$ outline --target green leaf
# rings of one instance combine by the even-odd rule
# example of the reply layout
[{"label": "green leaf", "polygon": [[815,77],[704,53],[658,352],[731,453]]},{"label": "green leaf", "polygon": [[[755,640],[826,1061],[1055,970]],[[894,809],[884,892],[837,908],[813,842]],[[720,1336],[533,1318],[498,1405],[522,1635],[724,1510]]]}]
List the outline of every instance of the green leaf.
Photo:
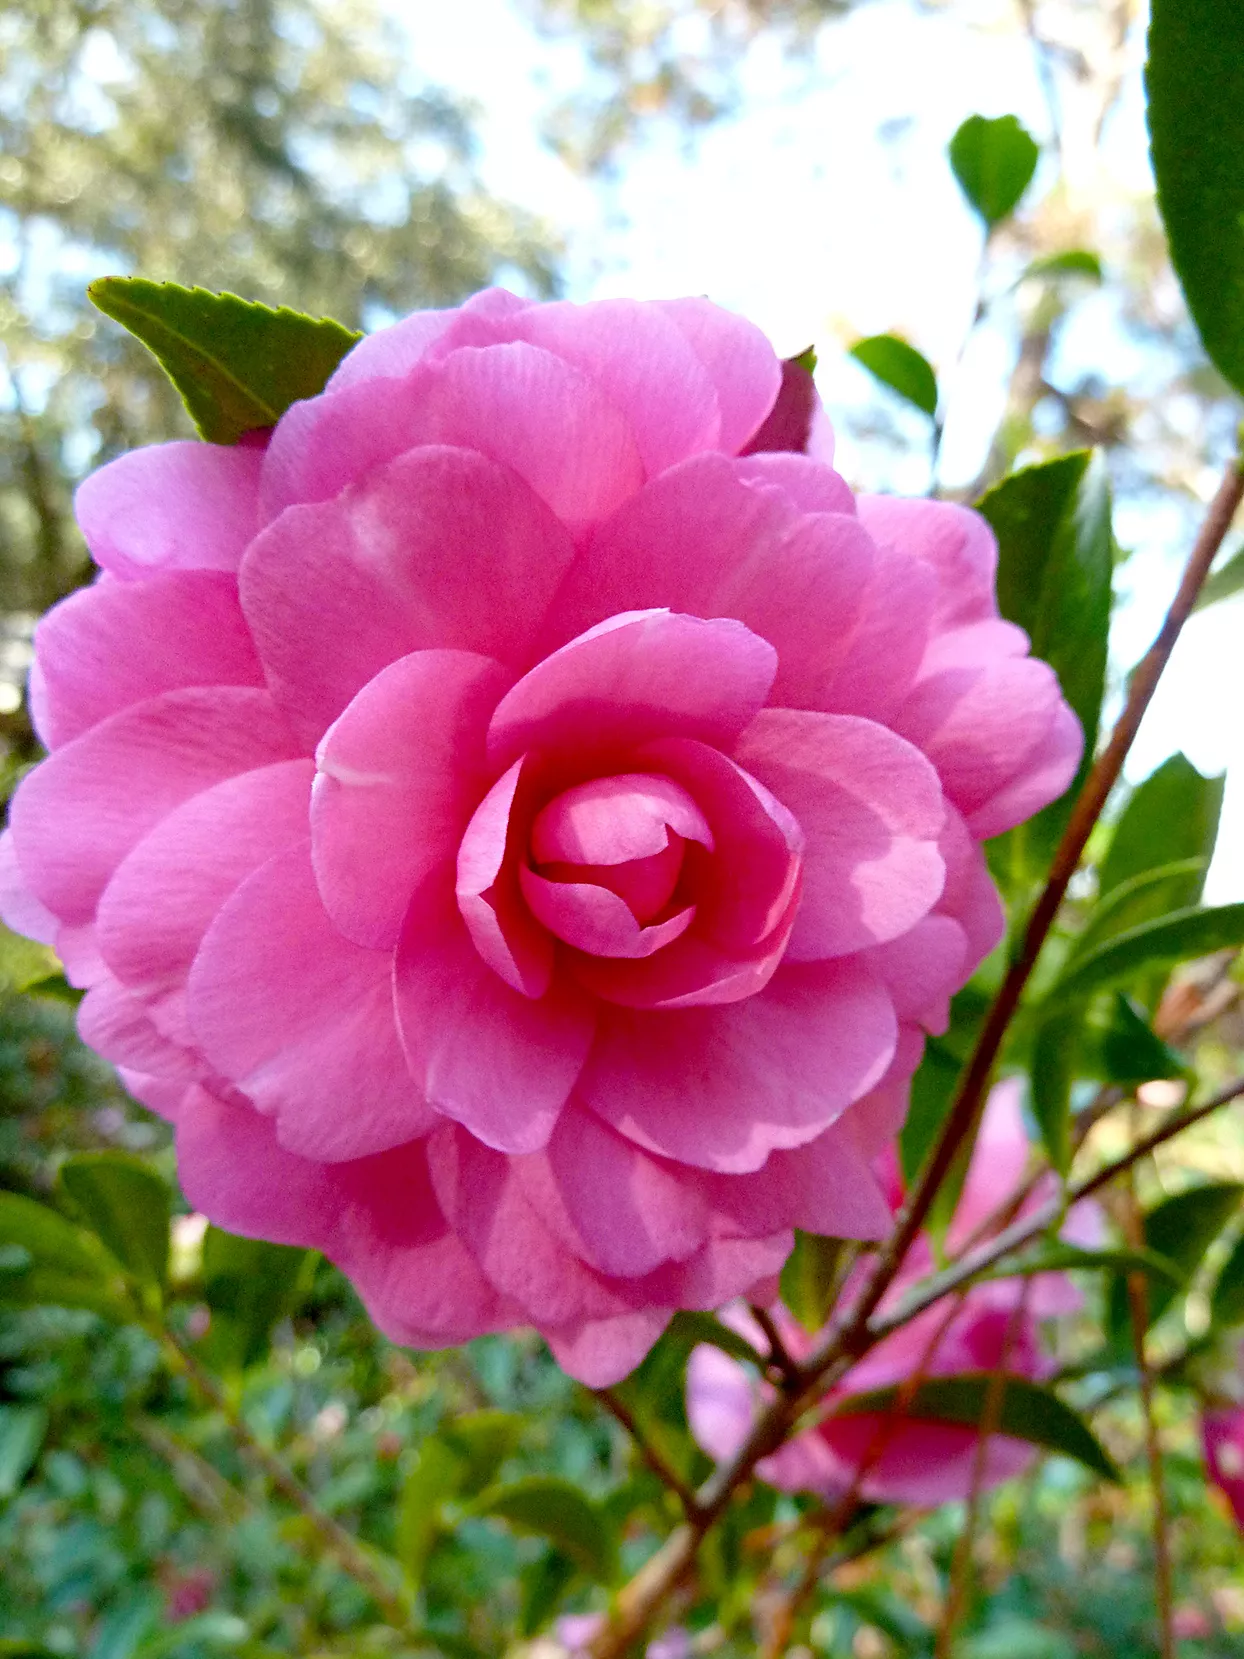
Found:
[{"label": "green leaf", "polygon": [[11,1498],[18,1490],[39,1454],[46,1436],[49,1418],[46,1408],[38,1405],[0,1405],[0,1500]]},{"label": "green leaf", "polygon": [[576,1562],[591,1578],[604,1583],[612,1578],[616,1564],[616,1546],[601,1511],[571,1482],[554,1476],[532,1476],[488,1490],[471,1507],[472,1514],[503,1519],[517,1530],[543,1537]]},{"label": "green leaf", "polygon": [[968,201],[990,231],[1013,212],[1031,182],[1039,156],[1039,147],[1014,114],[990,120],[973,114],[957,130],[950,142],[948,153],[953,172]]},{"label": "green leaf", "polygon": [[1200,899],[1205,872],[1214,851],[1225,785],[1224,775],[1205,777],[1180,752],[1170,757],[1132,792],[1118,821],[1099,871],[1099,896],[1104,901],[1126,883],[1176,863],[1200,860],[1199,868],[1189,862],[1182,873],[1171,871],[1169,887],[1146,895],[1144,910],[1130,909],[1125,922],[1113,925],[1112,932],[1167,912],[1196,904]]},{"label": "green leaf", "polygon": [[939,396],[935,372],[922,354],[901,337],[891,334],[881,334],[858,340],[848,353],[862,364],[878,381],[930,417],[935,416]]},{"label": "green leaf", "polygon": [[20,993],[61,973],[61,963],[49,946],[30,940],[0,924],[0,992]]},{"label": "green leaf", "polygon": [[734,1358],[755,1362],[757,1358],[756,1350],[741,1336],[710,1313],[691,1311],[680,1311],[671,1321],[664,1340],[675,1346],[682,1352],[684,1360],[694,1347],[700,1344],[710,1344]]},{"label": "green leaf", "polygon": [[639,1366],[610,1391],[627,1406],[648,1442],[687,1483],[695,1486],[712,1466],[691,1435],[685,1411],[685,1376],[688,1359],[696,1345],[705,1341],[741,1358],[758,1359],[739,1336],[709,1314],[682,1312],[676,1316]]},{"label": "green leaf", "polygon": [[[1049,1389],[1017,1377],[1005,1377],[992,1418],[997,1432],[1073,1459],[1112,1482],[1120,1479],[1117,1470],[1089,1427]],[[909,1420],[934,1421],[976,1428],[984,1420],[994,1379],[992,1373],[967,1373],[955,1376],[930,1378],[921,1383],[910,1397],[904,1414]],[[833,1409],[832,1419],[892,1412],[898,1405],[902,1387],[894,1386],[846,1397]]]},{"label": "green leaf", "polygon": [[1152,163],[1173,263],[1208,356],[1237,391],[1244,391],[1244,132],[1239,115],[1244,106],[1244,10],[1233,0],[1152,0],[1146,80]]},{"label": "green leaf", "polygon": [[1168,1259],[1150,1250],[1110,1249],[1088,1250],[1059,1242],[1041,1246],[1036,1252],[1009,1259],[990,1272],[980,1275],[979,1281],[1032,1276],[1046,1272],[1085,1271],[1107,1271],[1117,1273],[1139,1270],[1178,1285],[1182,1280],[1182,1271]]},{"label": "green leaf", "polygon": [[460,1460],[462,1467],[459,1490],[464,1496],[474,1496],[494,1480],[499,1468],[515,1451],[523,1434],[524,1422],[521,1416],[499,1410],[485,1409],[461,1415],[444,1423],[440,1431],[443,1439]]},{"label": "green leaf", "polygon": [[833,1305],[845,1241],[838,1238],[822,1236],[796,1229],[794,1248],[783,1267],[780,1278],[780,1294],[785,1305],[808,1333],[816,1333],[823,1326]]},{"label": "green leaf", "polygon": [[809,374],[813,374],[817,366],[818,358],[814,346],[810,346],[799,353],[785,360],[802,368]]},{"label": "green leaf", "polygon": [[[118,1264],[92,1234],[76,1226],[50,1208],[19,1194],[0,1193],[0,1248],[5,1251],[6,1266],[0,1270],[0,1302],[20,1306],[58,1306],[89,1311],[120,1323],[132,1319],[136,1312],[125,1291]],[[20,1263],[9,1257],[20,1255]]]},{"label": "green leaf", "polygon": [[248,431],[271,427],[292,403],[320,393],[342,357],[361,336],[330,319],[316,319],[285,307],[276,310],[229,294],[134,278],[106,277],[91,283],[87,294],[96,307],[142,341],[155,356],[179,392],[201,436],[214,443],[234,444]]},{"label": "green leaf", "polygon": [[1094,252],[1083,249],[1074,249],[1037,259],[1028,265],[1017,280],[1016,285],[1027,280],[1047,280],[1068,277],[1083,277],[1099,285],[1103,280],[1103,270],[1099,256]]},{"label": "green leaf", "polygon": [[223,1369],[240,1369],[256,1361],[267,1351],[273,1327],[282,1319],[293,1313],[309,1289],[316,1260],[315,1252],[236,1236],[210,1225],[203,1243],[203,1295],[212,1313],[211,1325],[200,1347],[210,1363]]},{"label": "green leaf", "polygon": [[1037,1031],[1033,1047],[1030,1092],[1032,1108],[1051,1164],[1061,1176],[1067,1173],[1071,1156],[1071,1090],[1076,1075],[1082,1020],[1078,1011],[1042,1022]]},{"label": "green leaf", "polygon": [[[1244,1187],[1232,1181],[1197,1185],[1159,1202],[1143,1218],[1144,1247],[1170,1262],[1179,1274],[1178,1283],[1162,1282],[1150,1284],[1147,1308],[1149,1324],[1155,1323],[1169,1307],[1181,1289],[1189,1284],[1208,1250],[1239,1207]],[[1119,1278],[1111,1288],[1107,1327],[1116,1334],[1126,1331],[1129,1318],[1125,1282]]]},{"label": "green leaf", "polygon": [[396,1553],[412,1583],[417,1584],[422,1575],[427,1558],[438,1536],[444,1528],[443,1506],[458,1495],[466,1467],[463,1458],[438,1434],[422,1441],[416,1459],[403,1484],[397,1508],[396,1535]]},{"label": "green leaf", "polygon": [[76,1209],[114,1257],[140,1282],[163,1289],[167,1281],[171,1196],[167,1185],[151,1168],[135,1157],[119,1152],[81,1153],[66,1160],[59,1172],[59,1183]]},{"label": "green leaf", "polygon": [[1111,1022],[1100,1038],[1101,1066],[1107,1081],[1123,1085],[1134,1085],[1157,1079],[1176,1079],[1185,1076],[1187,1068],[1182,1058],[1154,1032],[1140,1008],[1132,999],[1119,992],[1114,999]]},{"label": "green leaf", "polygon": [[[1067,959],[1068,964],[1110,939],[1142,923],[1188,906],[1183,903],[1168,903],[1171,894],[1182,897],[1193,883],[1199,887],[1208,867],[1204,857],[1177,860],[1133,877],[1115,887],[1091,909],[1084,931],[1072,942]],[[1197,894],[1187,902],[1197,904]]]},{"label": "green leaf", "polygon": [[1120,985],[1153,964],[1168,965],[1209,955],[1217,951],[1244,945],[1244,902],[1215,908],[1181,910],[1142,924],[1106,941],[1098,948],[1076,955],[1048,995],[1045,1006],[1048,1011],[1081,1002],[1091,994]]},{"label": "green leaf", "polygon": [[1064,695],[1079,720],[1085,736],[1085,749],[1075,781],[1059,800],[1005,838],[1010,857],[1029,879],[1041,877],[1092,761],[1105,684],[1114,554],[1109,483],[1101,456],[1081,451],[1012,474],[980,498],[979,509],[993,528],[999,544],[998,599],[1001,614],[1029,634],[1033,656],[1043,658],[1057,673]]},{"label": "green leaf", "polygon": [[1202,610],[1213,604],[1231,597],[1244,589],[1244,546],[1234,552],[1227,560],[1211,573],[1203,585],[1194,606],[1194,611]]},{"label": "green leaf", "polygon": [[1244,1323],[1244,1236],[1236,1242],[1218,1276],[1211,1301],[1213,1325],[1220,1328],[1234,1326]]}]

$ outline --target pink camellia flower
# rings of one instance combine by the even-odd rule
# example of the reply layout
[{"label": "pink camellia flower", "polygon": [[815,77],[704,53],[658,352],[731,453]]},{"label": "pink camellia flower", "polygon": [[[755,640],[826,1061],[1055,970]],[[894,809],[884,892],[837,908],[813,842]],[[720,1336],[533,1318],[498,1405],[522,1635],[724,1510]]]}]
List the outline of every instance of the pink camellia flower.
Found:
[{"label": "pink camellia flower", "polygon": [[1239,1527],[1244,1531],[1244,1406],[1215,1406],[1205,1411],[1202,1418],[1202,1434],[1206,1468],[1211,1480],[1223,1494]]},{"label": "pink camellia flower", "polygon": [[[1040,1320],[1079,1307],[1081,1298],[1064,1274],[1048,1273],[1030,1278],[977,1283],[964,1296],[949,1295],[879,1342],[825,1398],[830,1406],[851,1396],[921,1378],[1005,1370],[1007,1374],[1038,1381],[1054,1369],[1040,1349]],[[968,1496],[979,1451],[977,1430],[898,1414],[894,1419],[863,1413],[826,1420],[791,1440],[757,1466],[762,1478],[783,1489],[815,1491],[828,1499],[853,1491],[865,1501],[933,1505]],[[967,1177],[946,1241],[949,1251],[961,1250],[1021,1186],[1029,1153],[1015,1080],[999,1083],[990,1095]],[[742,1444],[758,1406],[773,1391],[738,1362],[711,1346],[694,1349],[687,1376],[688,1417],[696,1438],[712,1457],[727,1458]],[[993,1435],[983,1457],[982,1484],[989,1487],[1023,1472],[1035,1455],[1031,1446],[1006,1436]],[[928,1238],[923,1236],[916,1241],[880,1307],[883,1314],[935,1266]],[[1064,1235],[1085,1244],[1099,1242],[1100,1216],[1087,1202],[1069,1216]],[[790,1353],[802,1359],[815,1344],[779,1303],[771,1310]],[[763,1353],[765,1338],[746,1310],[731,1308],[724,1317]],[[1045,1200],[1049,1191],[1041,1183],[1016,1206],[1016,1216]]]},{"label": "pink camellia flower", "polygon": [[1052,673],[995,610],[993,539],[979,517],[950,504],[856,499],[831,467],[829,430],[804,370],[784,369],[756,329],[705,301],[535,305],[493,290],[452,311],[419,313],[357,344],[321,394],[289,408],[265,444],[166,443],[106,465],[80,488],[77,515],[103,575],[45,617],[37,633],[31,704],[50,756],[17,790],[5,856],[9,923],[53,942],[85,996],[80,1029],[143,1101],[174,1120],[186,1196],[225,1228],[321,1248],[350,1275],[380,1326],[396,1340],[431,1347],[530,1322],[575,1375],[601,1383],[630,1369],[676,1310],[770,1292],[795,1227],[875,1238],[890,1220],[868,1162],[896,1131],[923,1036],[1000,933],[1000,910],[977,844],[1040,808],[1068,785],[1082,742]]}]

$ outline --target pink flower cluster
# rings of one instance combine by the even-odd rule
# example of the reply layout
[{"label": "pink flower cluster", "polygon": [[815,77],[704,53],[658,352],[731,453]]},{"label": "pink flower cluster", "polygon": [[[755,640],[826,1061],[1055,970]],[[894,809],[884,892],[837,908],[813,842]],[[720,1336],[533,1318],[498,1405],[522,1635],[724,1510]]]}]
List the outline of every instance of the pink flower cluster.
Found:
[{"label": "pink flower cluster", "polygon": [[[880,1342],[825,1397],[829,1408],[853,1395],[902,1384],[910,1379],[996,1371],[1037,1381],[1053,1370],[1040,1347],[1040,1320],[1080,1307],[1079,1294],[1063,1274],[977,1283],[966,1294],[944,1297]],[[814,1491],[831,1500],[853,1491],[863,1501],[935,1505],[969,1495],[979,1454],[977,1430],[896,1413],[891,1418],[873,1412],[832,1417],[791,1440],[757,1466],[762,1478],[783,1489]],[[1020,1192],[1030,1149],[1019,1106],[1019,1085],[1010,1079],[996,1086],[989,1099],[965,1184],[945,1244],[952,1254],[984,1234],[990,1219]],[[720,1350],[702,1345],[690,1357],[687,1386],[688,1417],[697,1440],[712,1457],[727,1458],[742,1444],[758,1406],[773,1390]],[[990,1438],[981,1467],[982,1488],[1021,1474],[1035,1456],[1030,1445],[997,1433]],[[929,1239],[918,1237],[881,1306],[882,1315],[935,1266]],[[1095,1207],[1084,1203],[1069,1218],[1065,1236],[1087,1245],[1099,1242],[1100,1217]],[[814,1344],[779,1303],[771,1311],[790,1353],[802,1359]],[[729,1309],[726,1320],[764,1353],[765,1339],[747,1310]],[[1035,1187],[1014,1214],[1043,1202],[1049,1192]],[[896,1206],[900,1196],[896,1175],[891,1188]]]},{"label": "pink flower cluster", "polygon": [[225,1228],[321,1248],[351,1276],[380,1326],[396,1340],[431,1347],[530,1322],[574,1374],[601,1383],[630,1369],[676,1310],[769,1293],[796,1228],[875,1238],[890,1220],[869,1162],[896,1131],[923,1039],[1000,932],[1000,910],[978,847],[1064,790],[1082,742],[1052,673],[996,611],[993,538],[980,518],[951,504],[855,498],[831,466],[828,428],[804,370],[783,366],[755,328],[705,301],[534,305],[492,290],[456,310],[420,313],[357,344],[322,392],[240,447],[169,443],[111,462],[81,487],[77,514],[102,575],[40,623],[30,700],[50,756],[16,792],[4,854],[8,921],[55,944],[84,997],[80,1029],[145,1102],[174,1121],[186,1196]]}]

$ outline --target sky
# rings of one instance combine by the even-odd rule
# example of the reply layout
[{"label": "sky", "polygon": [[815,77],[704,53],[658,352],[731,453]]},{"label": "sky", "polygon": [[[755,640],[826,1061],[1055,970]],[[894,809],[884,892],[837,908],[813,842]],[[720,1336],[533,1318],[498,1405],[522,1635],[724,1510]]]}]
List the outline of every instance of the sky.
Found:
[{"label": "sky", "polygon": [[[1014,342],[1006,325],[980,330],[964,347],[974,305],[982,238],[945,161],[946,142],[967,114],[1017,114],[1040,139],[1048,130],[1046,107],[1028,46],[1014,29],[963,28],[961,5],[942,15],[919,14],[908,0],[879,0],[822,32],[815,59],[795,66],[770,42],[751,54],[744,68],[741,109],[692,139],[657,126],[624,158],[616,179],[596,185],[573,175],[540,140],[540,120],[556,93],[572,88],[582,66],[573,45],[539,39],[511,0],[476,0],[456,8],[421,0],[401,10],[416,39],[420,71],[477,104],[484,178],[495,192],[546,216],[566,239],[566,294],[573,299],[703,293],[757,321],[784,355],[816,344],[820,394],[840,430],[838,464],[853,485],[920,493],[928,484],[927,433],[920,417],[889,408],[910,447],[896,458],[843,430],[887,400],[844,350],[853,338],[883,330],[904,333],[939,369],[948,407],[942,477],[951,486],[976,476],[999,413]],[[1228,771],[1227,801],[1206,897],[1217,904],[1244,898],[1244,724],[1237,715],[1242,597],[1191,621],[1135,746],[1126,774],[1135,782],[1179,747],[1205,772]],[[1115,519],[1120,542],[1132,551],[1121,572],[1112,659],[1120,677],[1145,649],[1160,622],[1185,555],[1186,515],[1123,501]],[[1063,356],[1123,385],[1143,367],[1108,318],[1104,301],[1087,294],[1064,332]],[[1118,190],[1135,196],[1151,191],[1139,77],[1141,41],[1136,37],[1134,75],[1104,139],[1106,164]],[[977,17],[999,16],[1003,0],[979,0]],[[1216,481],[1209,472],[1199,486],[1207,500]]]}]

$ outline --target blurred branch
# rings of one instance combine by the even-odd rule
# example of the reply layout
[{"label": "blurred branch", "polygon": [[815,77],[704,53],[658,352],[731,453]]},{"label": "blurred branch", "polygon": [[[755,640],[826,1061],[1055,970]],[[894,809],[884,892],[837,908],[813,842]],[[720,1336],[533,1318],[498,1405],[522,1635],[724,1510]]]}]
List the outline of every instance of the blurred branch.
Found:
[{"label": "blurred branch", "polygon": [[167,1325],[155,1325],[151,1334],[158,1340],[175,1369],[180,1370],[214,1410],[222,1416],[240,1452],[269,1480],[274,1488],[302,1515],[329,1555],[365,1590],[390,1624],[397,1630],[412,1630],[411,1608],[396,1587],[388,1582],[361,1543],[318,1506],[312,1494],[301,1484],[284,1462],[259,1439],[213,1375],[203,1365],[181,1337]]},{"label": "blurred branch", "polygon": [[763,1333],[769,1345],[769,1358],[776,1371],[780,1372],[784,1386],[798,1385],[798,1365],[789,1353],[774,1321],[768,1310],[755,1304],[750,1304],[750,1312]]},{"label": "blurred branch", "polygon": [[642,1459],[656,1476],[678,1499],[687,1515],[694,1515],[698,1508],[696,1496],[647,1439],[628,1407],[610,1388],[595,1390],[596,1398],[625,1430],[633,1442]]}]

